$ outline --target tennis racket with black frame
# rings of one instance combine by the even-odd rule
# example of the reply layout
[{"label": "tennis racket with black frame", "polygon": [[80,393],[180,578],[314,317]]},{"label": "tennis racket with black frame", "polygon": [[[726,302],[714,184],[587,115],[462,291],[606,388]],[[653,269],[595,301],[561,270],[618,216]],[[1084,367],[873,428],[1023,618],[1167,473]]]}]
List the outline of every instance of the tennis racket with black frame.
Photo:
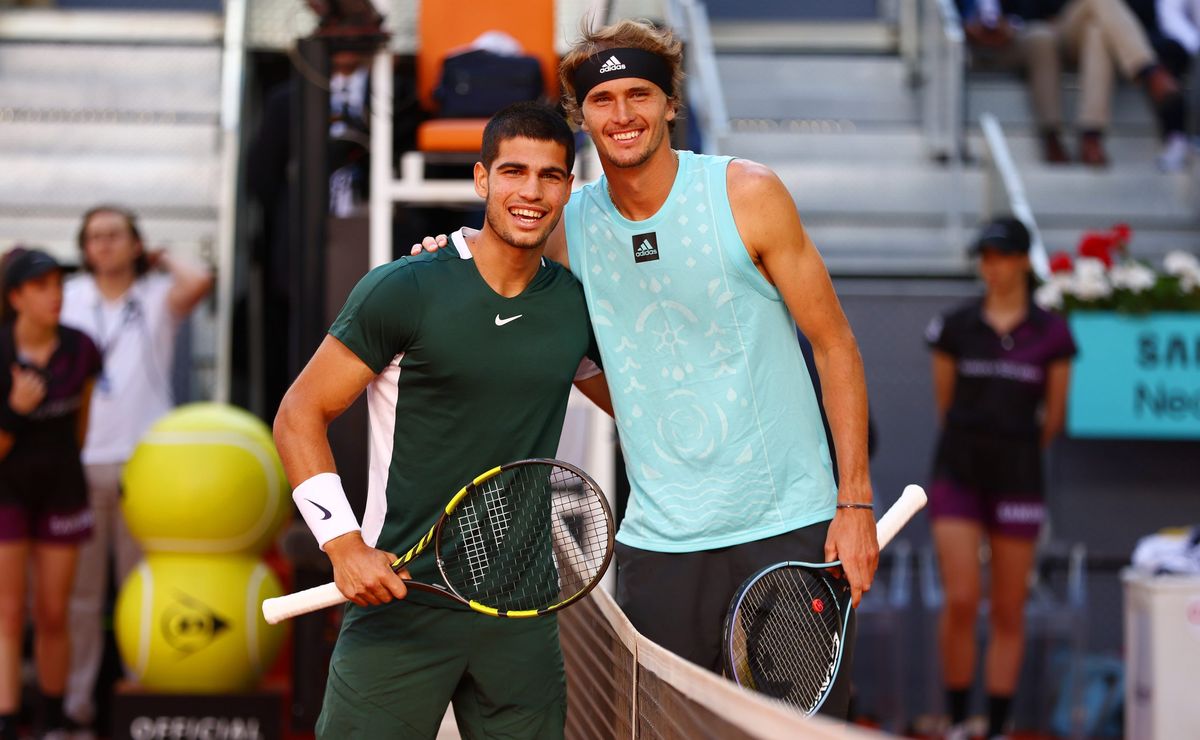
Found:
[{"label": "tennis racket with black frame", "polygon": [[[487,615],[512,618],[534,617],[560,610],[585,596],[599,581],[612,559],[615,529],[608,503],[598,485],[581,469],[556,459],[529,459],[498,466],[475,478],[452,497],[434,525],[410,550],[390,564],[396,572],[430,549],[434,555],[443,584],[430,584],[406,579],[406,587],[442,595]],[[348,601],[334,582],[263,601],[263,615],[270,624]]]},{"label": "tennis racket with black frame", "polygon": [[[813,563],[789,561],[769,565],[750,577],[734,595],[725,621],[723,643],[725,674],[738,684],[789,703],[810,715],[818,711],[831,691],[841,663],[853,596],[847,579],[836,572],[841,562]],[[910,484],[877,524],[877,540],[881,551],[926,503],[926,494],[920,486]]]}]

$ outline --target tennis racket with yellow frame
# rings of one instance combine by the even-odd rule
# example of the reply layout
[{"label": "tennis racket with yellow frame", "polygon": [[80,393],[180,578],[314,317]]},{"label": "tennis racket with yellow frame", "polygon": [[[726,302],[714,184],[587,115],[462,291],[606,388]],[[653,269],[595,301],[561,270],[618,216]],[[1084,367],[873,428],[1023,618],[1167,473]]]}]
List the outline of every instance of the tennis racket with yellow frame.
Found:
[{"label": "tennis racket with yellow frame", "polygon": [[[600,581],[613,556],[615,528],[608,503],[598,485],[581,469],[556,459],[529,459],[498,466],[474,478],[451,498],[436,522],[416,544],[390,565],[397,572],[424,554],[432,552],[443,582],[435,585],[406,579],[406,587],[442,595],[487,615],[521,619],[552,613],[581,599]],[[270,624],[348,601],[334,582],[264,601],[261,609]]]}]

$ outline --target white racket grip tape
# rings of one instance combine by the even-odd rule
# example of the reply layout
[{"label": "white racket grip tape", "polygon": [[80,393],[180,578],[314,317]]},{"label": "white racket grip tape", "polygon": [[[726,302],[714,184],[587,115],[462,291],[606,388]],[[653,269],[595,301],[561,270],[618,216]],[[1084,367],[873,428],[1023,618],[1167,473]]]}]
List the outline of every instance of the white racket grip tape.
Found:
[{"label": "white racket grip tape", "polygon": [[877,535],[878,546],[881,551],[908,522],[914,515],[926,505],[927,499],[925,491],[919,486],[915,484],[907,485],[898,500],[894,503],[877,523]]},{"label": "white racket grip tape", "polygon": [[347,602],[347,599],[333,582],[301,591],[265,600],[262,604],[262,610],[265,620],[270,624],[276,624],[283,620]]}]

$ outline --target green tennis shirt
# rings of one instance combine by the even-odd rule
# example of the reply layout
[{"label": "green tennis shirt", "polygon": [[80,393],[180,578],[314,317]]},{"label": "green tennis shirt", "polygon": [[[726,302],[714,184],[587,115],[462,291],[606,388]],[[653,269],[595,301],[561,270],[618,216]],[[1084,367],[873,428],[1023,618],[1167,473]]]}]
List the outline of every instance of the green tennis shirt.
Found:
[{"label": "green tennis shirt", "polygon": [[[355,287],[329,332],[378,374],[367,388],[370,434],[368,493],[361,529],[366,543],[401,555],[429,530],[452,495],[478,475],[500,464],[530,457],[554,457],[561,433],[570,387],[582,358],[596,355],[581,285],[569,271],[546,259],[526,289],[513,299],[500,296],[483,280],[460,233],[454,233],[449,246],[434,253],[403,258],[371,271]],[[413,578],[438,583],[434,558],[421,556],[409,567]],[[442,607],[451,602],[416,592],[409,597]]]}]

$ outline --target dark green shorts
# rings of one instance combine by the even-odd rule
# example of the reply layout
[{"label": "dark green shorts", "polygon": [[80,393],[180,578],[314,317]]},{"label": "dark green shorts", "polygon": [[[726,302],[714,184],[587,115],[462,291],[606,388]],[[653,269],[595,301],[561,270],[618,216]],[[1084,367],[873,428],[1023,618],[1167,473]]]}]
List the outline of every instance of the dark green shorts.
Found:
[{"label": "dark green shorts", "polygon": [[315,736],[332,740],[435,738],[447,706],[453,701],[457,723],[463,739],[562,739],[566,707],[565,679],[556,616],[521,619],[496,618],[472,612],[395,602],[382,607],[349,607],[333,655],[322,709]]}]

